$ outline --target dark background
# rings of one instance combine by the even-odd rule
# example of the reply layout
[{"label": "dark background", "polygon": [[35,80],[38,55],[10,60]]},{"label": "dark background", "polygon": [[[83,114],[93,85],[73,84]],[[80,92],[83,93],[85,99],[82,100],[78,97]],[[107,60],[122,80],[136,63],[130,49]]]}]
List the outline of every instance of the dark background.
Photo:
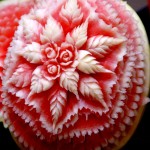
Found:
[{"label": "dark background", "polygon": [[[141,121],[136,130],[136,131],[132,137],[126,145],[122,150],[150,150],[150,103],[148,104],[147,105]],[[19,150],[16,145],[14,141],[13,141],[9,132],[8,129],[5,129],[2,124],[1,122],[0,125],[0,150]],[[148,7],[145,7],[138,11],[138,14],[142,20],[145,26],[149,38],[150,40],[150,17],[148,9]]]}]

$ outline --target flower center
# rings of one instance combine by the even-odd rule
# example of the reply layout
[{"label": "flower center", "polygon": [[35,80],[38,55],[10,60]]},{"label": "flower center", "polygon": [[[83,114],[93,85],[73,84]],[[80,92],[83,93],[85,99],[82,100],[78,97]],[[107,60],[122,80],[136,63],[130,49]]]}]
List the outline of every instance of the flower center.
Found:
[{"label": "flower center", "polygon": [[62,52],[60,55],[60,57],[63,62],[67,62],[70,61],[73,55],[68,49],[67,50]]},{"label": "flower center", "polygon": [[47,58],[50,58],[48,59],[53,58],[56,56],[56,51],[52,48],[49,47],[45,49],[46,55],[47,53]]},{"label": "flower center", "polygon": [[43,55],[43,59],[44,57],[43,61],[54,59],[57,57],[58,53],[58,47],[56,43],[52,42],[53,43],[47,43],[47,44],[43,46],[43,51],[42,49],[43,53],[42,52]]},{"label": "flower center", "polygon": [[52,75],[56,74],[58,70],[58,67],[54,65],[48,65],[47,68],[49,73]]},{"label": "flower center", "polygon": [[72,63],[73,65],[75,58],[76,60],[76,51],[77,51],[75,47],[71,44],[66,43],[62,43],[61,48],[60,46],[59,53],[57,59],[58,62],[63,69],[63,70],[67,68],[72,67]]}]

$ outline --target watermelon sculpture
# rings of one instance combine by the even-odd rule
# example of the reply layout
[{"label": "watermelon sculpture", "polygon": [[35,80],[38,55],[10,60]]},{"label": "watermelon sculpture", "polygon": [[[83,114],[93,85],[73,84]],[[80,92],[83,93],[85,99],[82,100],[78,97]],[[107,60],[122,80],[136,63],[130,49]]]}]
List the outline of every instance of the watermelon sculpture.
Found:
[{"label": "watermelon sculpture", "polygon": [[1,74],[0,87],[1,96],[0,103],[0,113],[4,126],[9,129],[14,139],[20,148],[26,150],[113,150],[120,149],[129,139],[133,133],[141,117],[145,105],[149,100],[147,96],[149,88],[149,53],[147,37],[143,26],[140,20],[136,14],[125,2],[118,0],[21,0],[14,1],[8,0],[0,3],[0,76]]}]

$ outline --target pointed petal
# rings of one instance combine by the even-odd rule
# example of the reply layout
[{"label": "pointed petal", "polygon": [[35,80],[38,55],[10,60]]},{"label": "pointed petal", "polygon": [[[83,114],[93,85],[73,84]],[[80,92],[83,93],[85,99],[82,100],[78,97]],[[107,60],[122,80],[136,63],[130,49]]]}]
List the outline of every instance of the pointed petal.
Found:
[{"label": "pointed petal", "polygon": [[31,81],[31,93],[29,94],[40,93],[49,89],[54,85],[54,80],[49,80],[43,76],[46,76],[44,75],[44,71],[42,67],[40,67],[42,66],[38,67],[34,70],[33,75]]},{"label": "pointed petal", "polygon": [[30,17],[24,16],[21,22],[23,28],[22,32],[23,30],[23,35],[27,41],[31,41],[32,38],[32,41],[39,41],[40,38],[39,38],[43,28],[41,24],[37,21],[29,18]]},{"label": "pointed petal", "polygon": [[32,74],[32,70],[30,66],[26,64],[20,64],[17,68],[15,72],[14,72],[12,76],[9,80],[9,82],[13,84],[17,87],[25,87],[29,85],[31,81],[30,79],[31,79]]},{"label": "pointed petal", "polygon": [[117,38],[105,36],[99,35],[101,36],[95,36],[88,39],[87,44],[87,48],[92,54],[98,58],[102,58],[106,56],[105,55],[109,53],[111,50],[110,48],[113,46],[119,45],[123,43],[124,43],[125,39],[121,38]]},{"label": "pointed petal", "polygon": [[44,30],[43,31],[43,35],[41,35],[41,38],[40,36],[42,42],[44,43],[52,41],[55,42],[60,42],[62,39],[64,35],[63,34],[63,30],[61,26],[53,17],[49,17],[47,21],[47,23]]},{"label": "pointed petal", "polygon": [[59,117],[61,117],[61,116],[63,112],[63,110],[66,104],[67,100],[67,93],[64,89],[60,88],[58,89],[55,91],[54,91],[52,95],[51,94],[49,98],[50,102],[50,109],[52,117],[53,123],[53,129],[55,129],[57,121],[58,121]]},{"label": "pointed petal", "polygon": [[84,73],[88,74],[100,72],[112,73],[112,72],[106,69],[102,66],[100,65],[98,61],[96,61],[96,60],[89,52],[84,50],[80,50],[79,53],[79,63],[77,67],[78,69]]},{"label": "pointed petal", "polygon": [[74,30],[70,33],[67,34],[66,39],[67,42],[74,45],[78,48],[82,47],[85,43],[87,40],[87,34],[88,24],[88,20],[85,21],[87,22],[85,22],[76,28],[74,28]]},{"label": "pointed petal", "polygon": [[35,64],[43,62],[40,60],[42,60],[42,56],[40,46],[40,44],[35,42],[32,42],[32,44],[28,44],[23,50],[24,51],[18,52],[17,53],[19,54],[23,57],[28,61],[31,63]]},{"label": "pointed petal", "polygon": [[81,12],[81,8],[79,8],[77,1],[78,0],[68,0],[64,6],[62,8],[59,14],[61,18],[65,23],[66,24],[75,25],[80,22],[83,17],[83,14]]},{"label": "pointed petal", "polygon": [[77,89],[78,87],[79,75],[76,71],[72,71],[68,70],[70,71],[66,71],[61,74],[60,79],[60,86],[66,89],[67,90],[68,90],[73,93],[77,96],[78,94],[78,90]]},{"label": "pointed petal", "polygon": [[80,82],[80,86],[79,89],[83,96],[90,97],[92,97],[92,99],[98,101],[106,108],[108,108],[107,105],[104,100],[103,95],[103,94],[99,85],[97,81],[98,80],[93,79],[95,78],[89,77],[86,77],[82,78]]}]

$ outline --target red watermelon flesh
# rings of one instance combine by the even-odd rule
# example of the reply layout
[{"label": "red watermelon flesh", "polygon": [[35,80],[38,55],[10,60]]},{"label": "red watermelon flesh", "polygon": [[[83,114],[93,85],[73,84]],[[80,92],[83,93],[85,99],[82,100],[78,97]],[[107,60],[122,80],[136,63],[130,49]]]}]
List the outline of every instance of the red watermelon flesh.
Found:
[{"label": "red watermelon flesh", "polygon": [[[14,35],[15,30],[17,29],[18,23],[22,15],[23,15],[29,12],[30,9],[33,4],[34,3],[28,2],[19,2],[15,1],[17,2],[10,1],[12,2],[5,1],[0,3],[0,76],[2,79],[3,72],[4,60],[6,56],[7,52]],[[2,86],[2,80],[0,80],[0,86]],[[0,107],[2,107],[1,104],[0,102]]]},{"label": "red watermelon flesh", "polygon": [[[2,86],[1,115],[4,121],[4,125],[9,128],[13,136],[22,149],[49,150],[47,149],[74,150],[88,150],[111,149],[117,145],[130,131],[143,104],[147,103],[147,98],[145,95],[147,92],[145,80],[148,78],[147,63],[143,42],[147,43],[144,33],[139,27],[141,24],[137,18],[133,17],[133,12],[127,8],[124,2],[116,0],[67,0],[56,1],[50,0],[40,0],[35,2],[34,6],[28,14],[30,3],[13,5],[1,8],[2,14],[7,18],[0,22],[0,30],[2,33],[0,37],[1,43],[1,70],[5,71],[1,74]],[[13,7],[14,15],[11,19],[9,16],[12,12]],[[19,24],[15,21],[20,19]]]}]

